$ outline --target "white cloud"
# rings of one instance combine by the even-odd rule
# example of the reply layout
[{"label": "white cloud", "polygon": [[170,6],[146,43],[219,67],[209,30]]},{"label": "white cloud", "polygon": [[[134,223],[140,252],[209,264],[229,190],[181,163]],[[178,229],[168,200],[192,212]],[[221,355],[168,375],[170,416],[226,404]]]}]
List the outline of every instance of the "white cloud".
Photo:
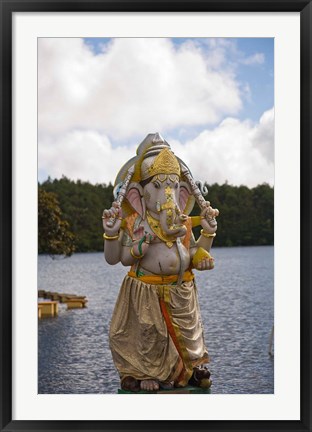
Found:
[{"label": "white cloud", "polygon": [[222,184],[226,181],[234,185],[245,185],[252,187],[265,182],[274,185],[274,163],[273,159],[274,149],[274,113],[273,109],[264,113],[258,123],[254,124],[248,121],[242,121],[232,118],[226,118],[217,128],[210,130],[206,130],[199,134],[194,140],[190,141],[183,145],[177,141],[172,141],[172,148],[179,157],[186,162],[195,178],[210,183],[216,182]]},{"label": "white cloud", "polygon": [[[237,185],[244,184],[251,187],[264,182],[274,184],[274,165],[273,161],[274,145],[274,113],[273,109],[264,113],[258,123],[254,124],[248,121],[242,121],[232,118],[228,118],[215,128],[204,130],[194,139],[184,144],[163,134],[170,144],[172,149],[189,167],[195,179],[212,183],[217,182],[222,184],[227,180],[230,184]],[[59,178],[63,175],[75,180],[79,179],[96,183],[113,182],[121,166],[129,159],[134,156],[139,142],[133,142],[130,146],[113,148],[109,139],[105,134],[89,130],[77,130],[56,136],[47,135],[41,137],[41,143],[39,147],[39,166],[53,178]],[[143,134],[141,139],[146,138]]]},{"label": "white cloud", "polygon": [[255,131],[255,135],[253,139],[253,143],[254,147],[259,149],[262,154],[267,160],[269,162],[274,162],[274,108],[267,111],[261,116],[259,124]]},{"label": "white cloud", "polygon": [[241,60],[241,63],[247,65],[252,65],[263,64],[265,61],[265,55],[262,53],[256,53],[252,55]]},{"label": "white cloud", "polygon": [[197,39],[191,40],[185,43],[198,48],[197,49],[204,53],[207,65],[210,68],[217,69],[221,67],[233,72],[240,64],[249,65],[257,65],[265,63],[265,54],[260,52],[247,56],[244,52],[239,49],[235,39],[221,38],[203,38],[201,39]]},{"label": "white cloud", "polygon": [[216,51],[210,62],[202,51],[192,44],[184,44],[178,49],[168,38],[136,38],[113,39],[104,52],[96,56],[80,38],[41,38],[39,44],[39,132],[54,134],[64,133],[72,129],[94,129],[118,138],[125,138],[141,134],[143,130],[161,130],[166,132],[183,125],[183,127],[217,123],[226,115],[236,115],[242,106],[242,89],[232,72],[221,67],[216,71],[212,66],[219,62]]},{"label": "white cloud", "polygon": [[[95,131],[89,130],[74,130],[70,132],[56,136],[47,135],[42,137],[38,153],[40,169],[52,178],[61,178],[63,175],[73,180],[77,180],[88,181],[92,183],[105,183],[114,182],[116,176],[123,163],[135,155],[135,147],[121,147],[113,148],[107,136]],[[38,180],[45,180],[43,178]]]},{"label": "white cloud", "polygon": [[[57,179],[64,175],[72,179],[103,183],[113,182],[122,164],[135,155],[137,145],[148,133],[159,131],[171,144],[173,150],[187,163],[195,178],[209,183],[226,181],[235,185],[245,184],[251,186],[266,182],[274,184],[274,109],[264,113],[258,123],[235,119],[245,99],[251,99],[251,91],[247,83],[238,83],[235,74],[235,68],[242,63],[247,65],[260,64],[265,61],[263,54],[259,53],[246,57],[237,48],[236,43],[228,38],[189,40],[178,47],[166,38],[113,39],[100,54],[95,54],[80,38],[39,38],[39,163],[40,181],[45,180],[45,174]],[[197,137],[183,144],[176,139],[182,129],[188,131],[199,130]],[[118,141],[125,144],[116,146]]]}]

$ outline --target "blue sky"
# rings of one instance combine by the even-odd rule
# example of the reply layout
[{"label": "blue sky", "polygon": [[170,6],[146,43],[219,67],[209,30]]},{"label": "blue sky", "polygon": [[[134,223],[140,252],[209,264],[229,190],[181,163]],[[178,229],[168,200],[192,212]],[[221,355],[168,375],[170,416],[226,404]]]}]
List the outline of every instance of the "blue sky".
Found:
[{"label": "blue sky", "polygon": [[237,74],[239,79],[249,84],[252,94],[251,101],[246,101],[244,108],[240,114],[240,118],[250,118],[255,121],[259,119],[260,115],[265,111],[271,108],[274,104],[274,38],[243,38],[239,39],[235,39],[239,50],[243,52],[247,58],[256,52],[264,54],[264,62],[263,64],[253,68],[247,65],[241,64],[238,69]]},{"label": "blue sky", "polygon": [[[115,39],[99,38],[40,38],[39,43],[39,111],[38,115],[39,125],[39,181],[64,175],[74,179],[88,180],[94,183],[113,182],[121,164],[134,155],[137,146],[149,132],[159,132],[167,139],[178,156],[186,158],[192,171],[203,181],[223,183],[254,185],[264,182],[274,184],[274,38],[120,38]],[[211,161],[207,170],[203,162],[203,156]]]}]

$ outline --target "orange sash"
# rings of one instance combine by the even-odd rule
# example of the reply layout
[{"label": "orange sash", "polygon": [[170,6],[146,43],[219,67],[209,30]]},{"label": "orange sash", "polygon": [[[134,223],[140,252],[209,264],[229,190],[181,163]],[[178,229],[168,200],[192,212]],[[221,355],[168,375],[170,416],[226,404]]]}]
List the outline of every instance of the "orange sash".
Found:
[{"label": "orange sash", "polygon": [[[145,283],[159,285],[159,284],[164,285],[171,284],[178,281],[178,275],[147,275],[137,276],[135,272],[133,271],[128,271],[128,276],[139,280]],[[194,274],[190,271],[186,271],[183,275],[182,281],[190,281],[194,279]]]}]

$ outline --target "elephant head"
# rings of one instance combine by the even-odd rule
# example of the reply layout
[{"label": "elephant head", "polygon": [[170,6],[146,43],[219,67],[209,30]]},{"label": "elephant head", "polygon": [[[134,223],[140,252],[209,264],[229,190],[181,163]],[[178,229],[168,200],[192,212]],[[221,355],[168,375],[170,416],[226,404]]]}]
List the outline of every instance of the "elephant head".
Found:
[{"label": "elephant head", "polygon": [[160,145],[151,147],[146,153],[144,158],[141,162],[140,169],[141,173],[139,182],[134,182],[129,185],[126,197],[133,209],[140,214],[143,219],[150,216],[154,219],[158,220],[162,231],[165,235],[173,237],[180,237],[185,235],[187,230],[184,224],[187,217],[183,212],[191,192],[187,183],[180,180],[181,171],[179,162],[167,145]]}]

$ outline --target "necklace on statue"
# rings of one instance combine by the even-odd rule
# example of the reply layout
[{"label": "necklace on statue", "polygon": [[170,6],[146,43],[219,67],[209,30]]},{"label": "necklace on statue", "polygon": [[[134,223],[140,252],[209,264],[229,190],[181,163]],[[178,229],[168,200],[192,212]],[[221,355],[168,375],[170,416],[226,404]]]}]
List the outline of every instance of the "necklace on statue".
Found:
[{"label": "necklace on statue", "polygon": [[160,225],[160,221],[155,218],[147,211],[146,213],[147,217],[147,221],[149,225],[152,230],[157,236],[158,238],[166,243],[167,247],[171,248],[176,240],[176,237],[172,236],[169,236],[164,233]]}]

